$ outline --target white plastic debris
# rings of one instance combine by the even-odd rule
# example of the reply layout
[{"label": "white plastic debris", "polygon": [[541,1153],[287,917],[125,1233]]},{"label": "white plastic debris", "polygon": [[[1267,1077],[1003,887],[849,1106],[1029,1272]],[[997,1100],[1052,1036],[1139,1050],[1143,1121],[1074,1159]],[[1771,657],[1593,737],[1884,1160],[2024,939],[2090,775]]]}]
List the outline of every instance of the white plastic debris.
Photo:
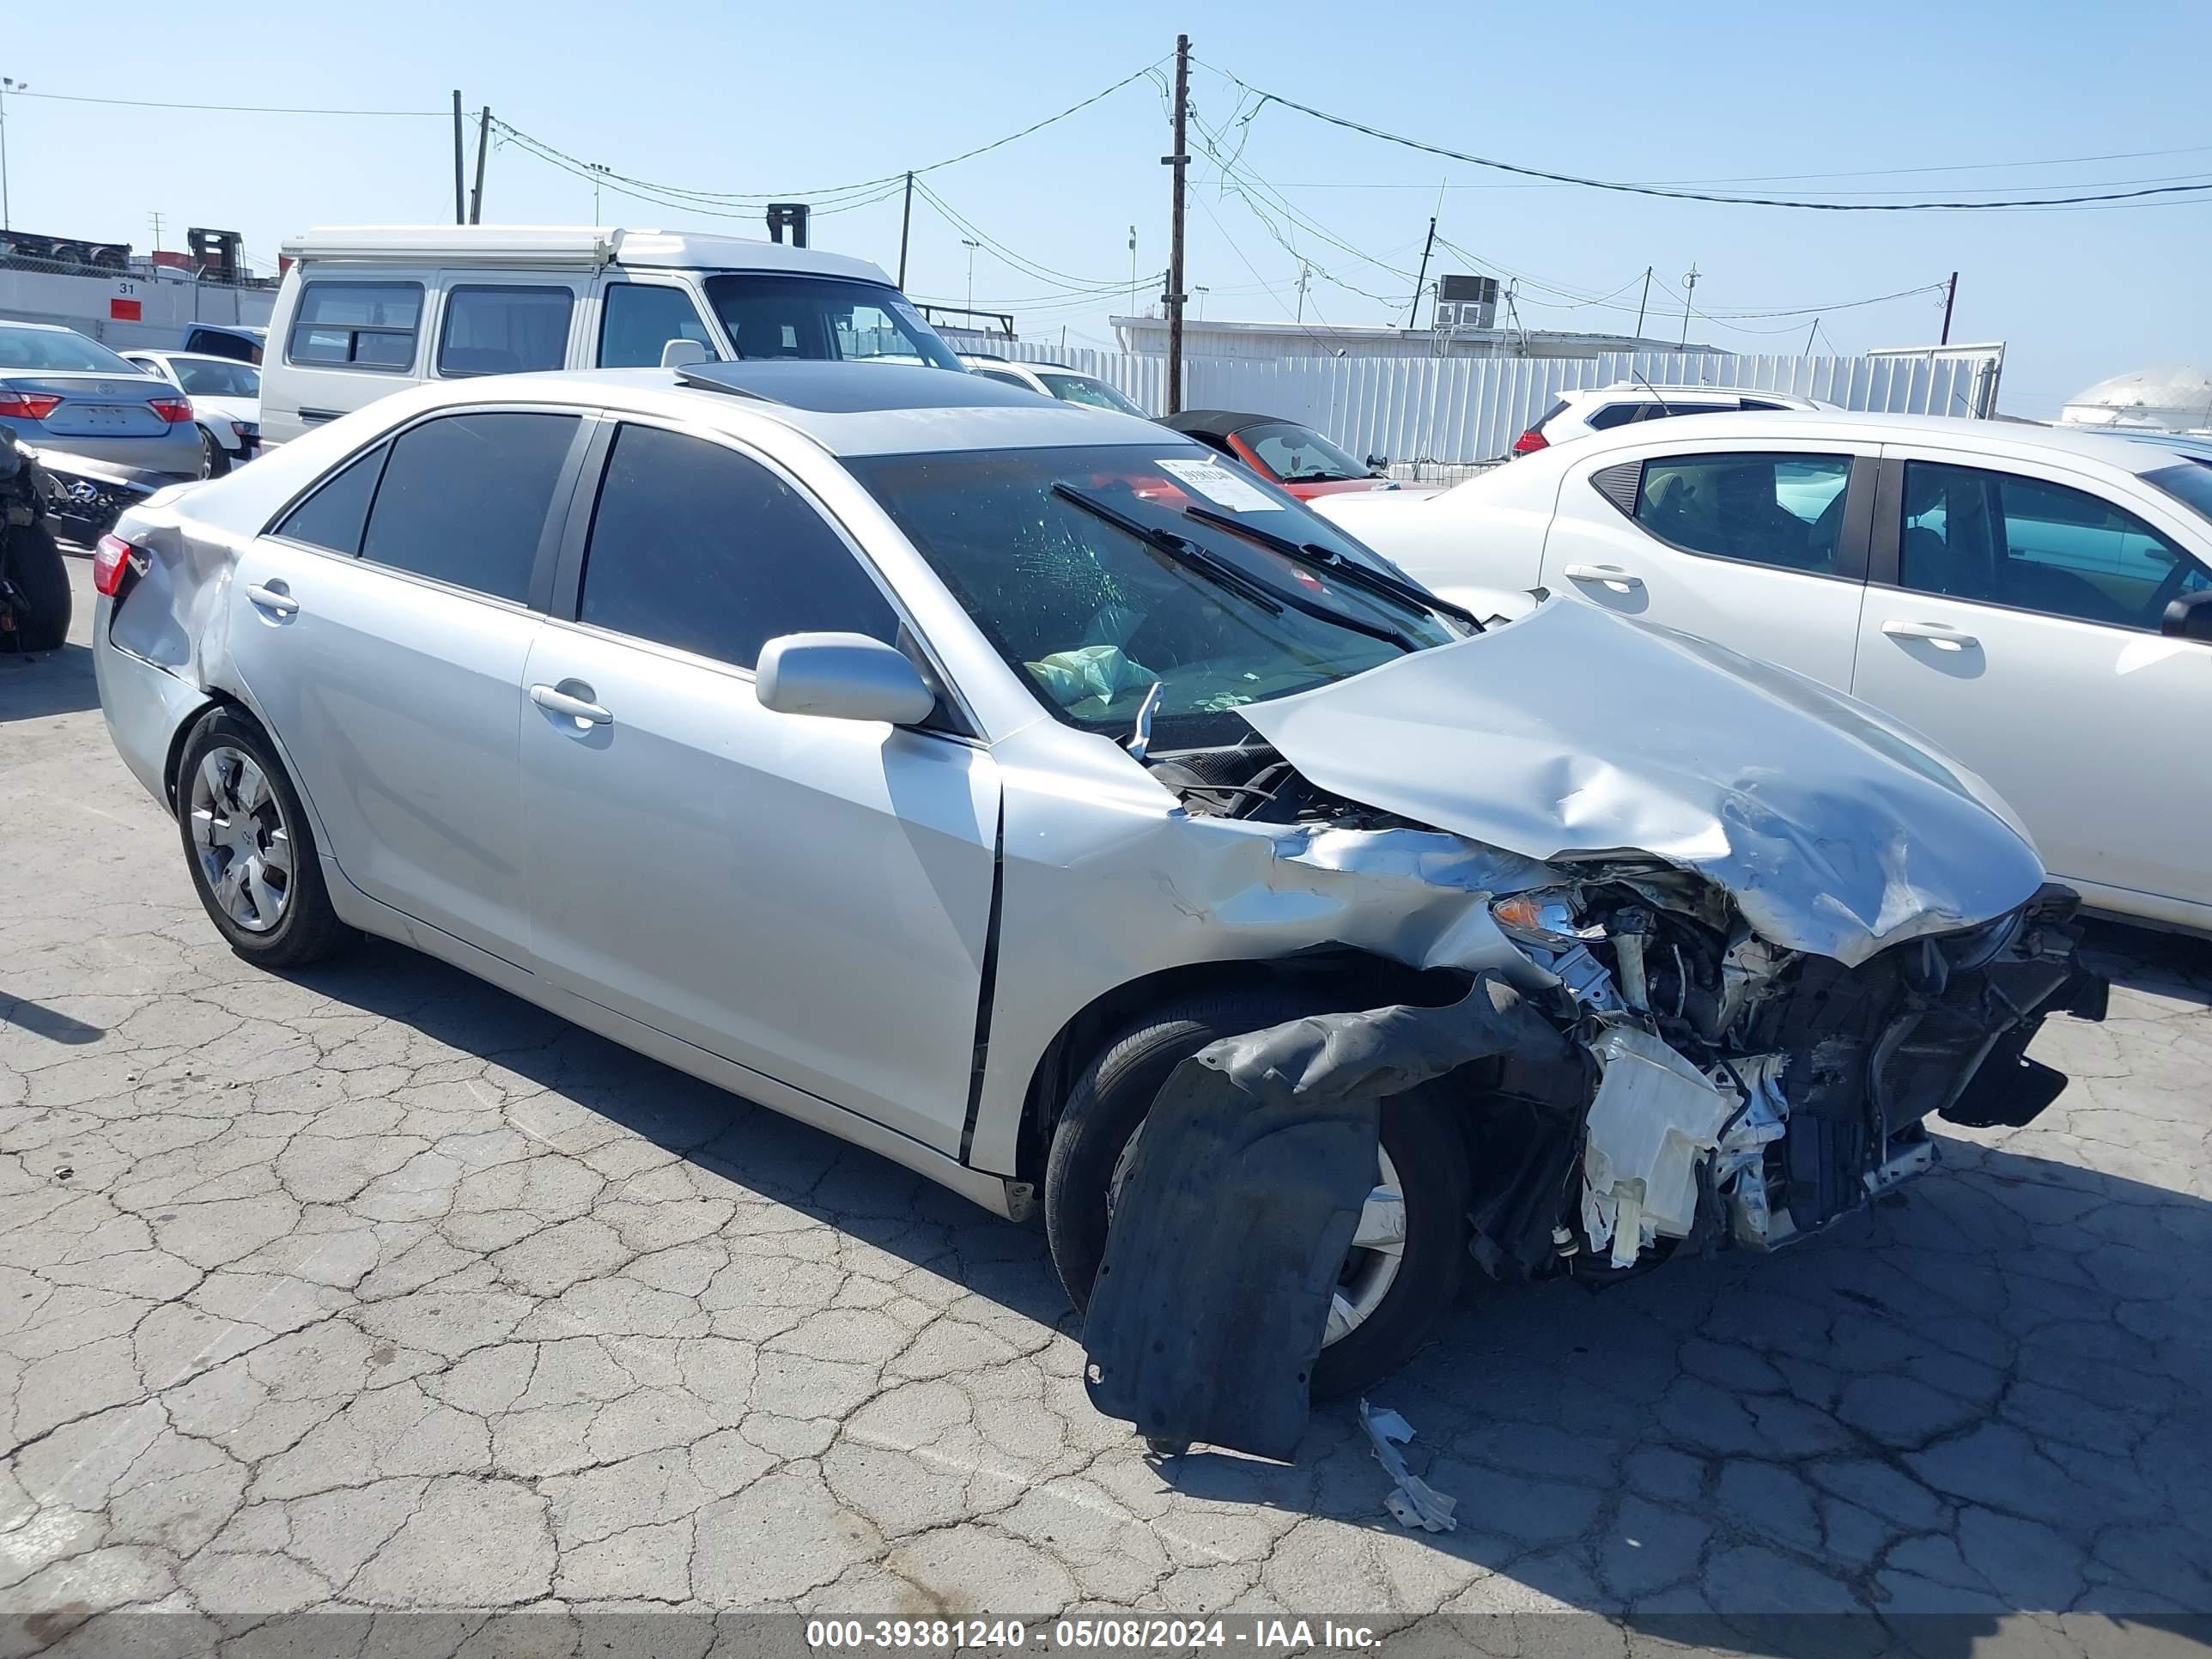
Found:
[{"label": "white plastic debris", "polygon": [[1386,1507],[1401,1524],[1431,1532],[1455,1530],[1455,1498],[1438,1492],[1412,1474],[1397,1447],[1411,1442],[1415,1432],[1402,1415],[1389,1408],[1373,1409],[1363,1397],[1358,1407],[1362,1425],[1372,1444],[1375,1456],[1395,1482],[1394,1489],[1385,1496]]},{"label": "white plastic debris", "polygon": [[1716,1147],[1718,1133],[1736,1103],[1662,1039],[1635,1025],[1609,1025],[1589,1046],[1601,1066],[1601,1079],[1587,1117],[1583,1209],[1585,1230],[1595,1246],[1611,1242],[1610,1261],[1626,1267],[1659,1236],[1686,1237],[1694,1224],[1698,1194],[1697,1166]]}]

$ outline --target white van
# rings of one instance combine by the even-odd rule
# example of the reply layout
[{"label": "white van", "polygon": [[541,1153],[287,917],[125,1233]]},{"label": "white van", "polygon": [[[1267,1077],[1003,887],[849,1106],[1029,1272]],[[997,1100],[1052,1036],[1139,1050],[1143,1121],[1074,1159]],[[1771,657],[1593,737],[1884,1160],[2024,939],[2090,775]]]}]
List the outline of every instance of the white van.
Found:
[{"label": "white van", "polygon": [[703,356],[724,358],[891,359],[964,372],[957,358],[878,266],[847,256],[734,237],[594,227],[407,226],[314,229],[283,245],[289,263],[272,319],[262,373],[263,442],[275,445],[400,387],[431,380],[555,368],[657,366],[670,340],[696,341]]}]

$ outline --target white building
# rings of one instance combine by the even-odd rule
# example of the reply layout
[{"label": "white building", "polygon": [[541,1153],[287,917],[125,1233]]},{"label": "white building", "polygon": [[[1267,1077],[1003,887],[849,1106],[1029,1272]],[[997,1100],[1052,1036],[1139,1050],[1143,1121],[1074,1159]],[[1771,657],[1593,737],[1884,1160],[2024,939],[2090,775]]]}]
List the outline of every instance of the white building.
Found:
[{"label": "white building", "polygon": [[[1681,345],[1674,340],[1631,335],[1480,326],[1410,329],[1385,326],[1200,319],[1186,314],[1182,346],[1186,357],[1346,358],[1470,357],[1486,358],[1589,358],[1615,352],[1718,352],[1726,349],[1698,342]],[[1109,319],[1124,350],[1139,356],[1165,356],[1169,323],[1163,317],[1118,316]]]},{"label": "white building", "polygon": [[2082,391],[2062,406],[2061,425],[2122,428],[2180,432],[2212,428],[2212,374],[2195,367],[2150,368],[2111,377]]}]

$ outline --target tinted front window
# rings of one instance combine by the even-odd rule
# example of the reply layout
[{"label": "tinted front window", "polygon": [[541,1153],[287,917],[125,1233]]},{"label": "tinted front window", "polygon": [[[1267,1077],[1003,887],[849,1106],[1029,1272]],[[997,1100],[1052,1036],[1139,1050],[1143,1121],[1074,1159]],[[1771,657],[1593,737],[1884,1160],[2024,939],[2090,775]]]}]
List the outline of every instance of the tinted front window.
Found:
[{"label": "tinted front window", "polygon": [[567,287],[458,286],[448,292],[440,339],[438,369],[441,375],[451,376],[554,370],[563,368],[574,296]]},{"label": "tinted front window", "polygon": [[1271,423],[1240,428],[1234,435],[1254,452],[1267,469],[1285,483],[1304,483],[1369,477],[1369,469],[1315,430],[1290,423]]},{"label": "tinted front window", "polygon": [[313,282],[304,287],[291,326],[288,348],[289,361],[306,365],[402,371],[412,366],[423,295],[422,284],[404,282]]},{"label": "tinted front window", "polygon": [[[1196,507],[1374,568],[1376,556],[1300,504],[1191,444],[957,453],[853,459],[846,464],[888,511],[1003,658],[1064,720],[1122,737],[1153,684],[1162,686],[1156,726],[1163,746],[1249,738],[1237,707],[1331,683],[1457,635],[1426,607],[1388,599],[1186,513]],[[1181,539],[1200,559],[1165,553],[1054,491],[1063,484],[1117,515]]]},{"label": "tinted front window", "polygon": [[364,558],[517,603],[526,599],[537,550],[578,422],[572,415],[502,412],[459,415],[434,419],[398,435],[376,495],[362,550]]},{"label": "tinted front window", "polygon": [[598,363],[603,367],[659,367],[665,344],[672,339],[691,340],[712,348],[708,331],[688,292],[679,288],[652,284],[623,283],[610,284],[604,293]]},{"label": "tinted front window", "polygon": [[2204,568],[2140,519],[2089,492],[2018,475],[1910,460],[1906,465],[1899,556],[1899,580],[1909,588],[2083,621],[2155,629],[2170,599],[2212,585]]},{"label": "tinted front window", "polygon": [[709,300],[741,359],[793,358],[823,360],[879,359],[962,370],[957,359],[903,295],[883,284],[792,274],[744,273],[715,276],[706,283]]},{"label": "tinted front window", "polygon": [[900,624],[891,605],[814,506],[763,466],[721,446],[649,427],[624,425],[617,436],[594,514],[583,575],[580,616],[586,623],[750,669],[768,641],[790,633],[851,631],[895,644]]},{"label": "tinted front window", "polygon": [[1644,462],[1633,516],[1662,541],[1691,551],[1784,568],[1826,574],[1835,570],[1850,457],[1747,453],[1697,455],[1651,459]]},{"label": "tinted front window", "polygon": [[327,480],[285,518],[275,532],[286,538],[350,556],[360,554],[366,519],[388,447],[380,444]]},{"label": "tinted front window", "polygon": [[1091,376],[1041,370],[1038,377],[1056,399],[1144,417],[1144,410],[1113,386]]},{"label": "tinted front window", "polygon": [[170,360],[182,389],[191,396],[253,398],[259,397],[258,370],[250,365],[228,361],[215,362],[179,358]]},{"label": "tinted front window", "polygon": [[137,375],[147,372],[109,349],[71,331],[21,328],[0,325],[0,369],[77,371]]}]

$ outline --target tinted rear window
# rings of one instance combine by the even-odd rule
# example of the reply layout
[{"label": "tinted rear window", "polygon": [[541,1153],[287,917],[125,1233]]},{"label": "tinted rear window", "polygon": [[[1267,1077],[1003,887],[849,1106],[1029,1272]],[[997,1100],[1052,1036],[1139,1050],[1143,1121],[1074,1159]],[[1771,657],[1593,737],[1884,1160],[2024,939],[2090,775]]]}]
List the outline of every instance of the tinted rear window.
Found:
[{"label": "tinted rear window", "polygon": [[380,444],[330,477],[283,520],[276,533],[296,541],[348,555],[360,554],[365,521],[389,446]]},{"label": "tinted rear window", "polygon": [[579,421],[570,415],[498,412],[458,415],[428,421],[398,435],[376,495],[362,550],[365,559],[518,603],[526,599],[536,553]]}]

